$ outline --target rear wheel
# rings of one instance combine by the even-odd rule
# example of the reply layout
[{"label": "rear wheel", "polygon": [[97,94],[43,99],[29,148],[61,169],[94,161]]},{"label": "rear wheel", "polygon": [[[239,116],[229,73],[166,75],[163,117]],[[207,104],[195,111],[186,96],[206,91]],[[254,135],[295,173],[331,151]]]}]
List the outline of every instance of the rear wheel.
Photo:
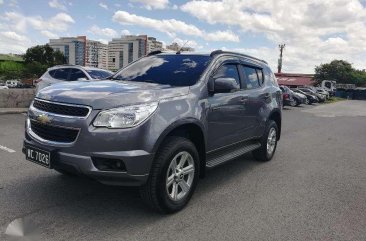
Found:
[{"label": "rear wheel", "polygon": [[308,99],[306,97],[305,102],[305,104],[309,105],[310,104]]},{"label": "rear wheel", "polygon": [[172,213],[183,209],[190,199],[194,191],[197,184],[199,173],[199,156],[195,146],[190,140],[182,137],[169,137],[163,144],[157,154],[151,170],[149,178],[146,184],[140,188],[140,193],[143,200],[155,210],[165,213]]},{"label": "rear wheel", "polygon": [[279,134],[277,125],[275,121],[271,120],[269,120],[267,124],[267,126],[265,132],[260,141],[261,143],[261,147],[253,152],[253,156],[258,160],[263,162],[270,161],[273,157],[277,146],[278,134]]}]

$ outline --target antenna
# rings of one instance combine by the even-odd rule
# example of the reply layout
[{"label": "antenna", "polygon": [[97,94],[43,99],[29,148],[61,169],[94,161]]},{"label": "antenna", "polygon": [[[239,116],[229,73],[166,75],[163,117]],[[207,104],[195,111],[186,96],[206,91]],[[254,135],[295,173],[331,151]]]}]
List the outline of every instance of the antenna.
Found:
[{"label": "antenna", "polygon": [[188,42],[188,39],[180,48],[176,53],[177,54],[181,54],[181,52],[183,48]]}]

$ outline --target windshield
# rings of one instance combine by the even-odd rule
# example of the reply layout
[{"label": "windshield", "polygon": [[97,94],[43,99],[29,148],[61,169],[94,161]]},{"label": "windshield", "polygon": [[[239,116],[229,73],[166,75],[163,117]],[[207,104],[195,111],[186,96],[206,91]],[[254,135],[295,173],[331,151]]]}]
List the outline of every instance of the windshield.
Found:
[{"label": "windshield", "polygon": [[113,73],[113,72],[106,71],[100,70],[87,70],[87,73],[94,79],[104,79],[109,77],[114,74]]},{"label": "windshield", "polygon": [[117,74],[112,77],[113,80],[129,81],[145,82],[168,85],[175,86],[190,86],[196,83],[211,60],[211,56],[197,55],[183,55],[173,54],[171,55],[158,55],[146,57],[140,59],[125,68],[121,69]]}]

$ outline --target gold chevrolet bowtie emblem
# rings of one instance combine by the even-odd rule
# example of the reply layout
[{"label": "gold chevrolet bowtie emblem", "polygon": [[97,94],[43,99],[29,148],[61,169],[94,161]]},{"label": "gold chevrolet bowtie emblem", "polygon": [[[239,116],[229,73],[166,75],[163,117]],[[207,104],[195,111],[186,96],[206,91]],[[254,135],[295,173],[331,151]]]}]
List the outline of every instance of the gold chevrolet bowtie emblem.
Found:
[{"label": "gold chevrolet bowtie emblem", "polygon": [[40,123],[45,124],[47,124],[51,122],[51,120],[46,114],[42,114],[38,116],[37,119]]}]

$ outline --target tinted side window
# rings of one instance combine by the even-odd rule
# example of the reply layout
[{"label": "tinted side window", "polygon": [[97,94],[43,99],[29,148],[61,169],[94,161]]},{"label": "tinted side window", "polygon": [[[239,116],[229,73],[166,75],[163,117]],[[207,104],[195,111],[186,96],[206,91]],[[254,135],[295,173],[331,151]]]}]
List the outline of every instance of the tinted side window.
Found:
[{"label": "tinted side window", "polygon": [[243,66],[244,74],[245,75],[246,87],[247,89],[251,89],[258,88],[259,86],[258,76],[257,73],[256,69],[251,67]]},{"label": "tinted side window", "polygon": [[59,68],[61,69],[57,69],[53,77],[60,80],[67,80],[68,74],[70,69],[66,68]]},{"label": "tinted side window", "polygon": [[56,70],[51,70],[50,72],[49,70],[49,75],[53,77],[54,77],[54,76],[56,72]]},{"label": "tinted side window", "polygon": [[256,69],[260,85],[263,85],[264,81],[263,71],[260,69]]},{"label": "tinted side window", "polygon": [[71,73],[70,76],[69,81],[75,81],[79,79],[79,78],[83,78],[88,79],[86,75],[84,74],[82,70],[78,69],[71,69]]},{"label": "tinted side window", "polygon": [[220,78],[234,78],[239,86],[240,86],[240,81],[239,74],[237,68],[237,66],[233,64],[227,64],[220,66],[216,72],[213,78],[215,79]]}]

